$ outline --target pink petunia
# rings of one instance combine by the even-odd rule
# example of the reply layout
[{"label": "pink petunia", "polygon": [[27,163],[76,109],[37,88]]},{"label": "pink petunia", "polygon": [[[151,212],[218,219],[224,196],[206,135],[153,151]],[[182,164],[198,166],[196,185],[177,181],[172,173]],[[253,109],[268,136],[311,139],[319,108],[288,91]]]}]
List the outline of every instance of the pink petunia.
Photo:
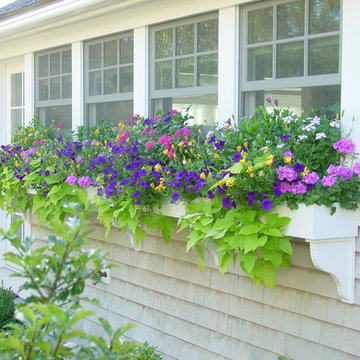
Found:
[{"label": "pink petunia", "polygon": [[353,172],[358,175],[360,175],[360,162],[356,163],[355,163],[353,167]]},{"label": "pink petunia", "polygon": [[60,124],[59,123],[58,128],[63,128],[64,126],[64,124]]},{"label": "pink petunia", "polygon": [[150,150],[154,147],[155,143],[156,142],[150,141],[149,140],[146,144],[146,148]]}]

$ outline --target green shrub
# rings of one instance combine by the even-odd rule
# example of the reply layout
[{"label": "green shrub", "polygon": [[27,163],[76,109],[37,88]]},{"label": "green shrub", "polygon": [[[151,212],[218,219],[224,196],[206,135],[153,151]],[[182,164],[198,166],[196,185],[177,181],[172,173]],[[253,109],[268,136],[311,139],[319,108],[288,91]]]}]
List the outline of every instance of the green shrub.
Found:
[{"label": "green shrub", "polygon": [[14,315],[15,309],[14,300],[16,296],[14,292],[12,291],[11,287],[6,289],[4,286],[3,281],[1,281],[0,292],[0,329],[4,328],[4,327],[14,319]]},{"label": "green shrub", "polygon": [[4,255],[4,259],[17,265],[20,270],[14,275],[24,278],[24,283],[19,290],[30,290],[32,295],[26,298],[22,304],[16,305],[15,317],[17,321],[12,323],[0,332],[0,359],[57,360],[157,360],[161,358],[150,345],[124,341],[122,336],[133,324],[114,330],[105,318],[97,318],[105,331],[106,337],[92,336],[79,329],[79,323],[83,320],[95,315],[92,311],[85,310],[82,306],[84,300],[99,303],[94,299],[90,299],[82,296],[86,281],[101,281],[100,271],[106,268],[110,268],[113,264],[105,264],[106,253],[94,249],[86,250],[87,241],[86,236],[92,231],[88,228],[89,223],[84,221],[90,212],[81,210],[76,204],[65,205],[65,211],[69,214],[64,222],[54,220],[50,222],[49,229],[54,235],[47,236],[47,245],[31,250],[33,244],[38,241],[35,237],[28,237],[21,241],[17,236],[17,228],[22,220],[14,222],[7,233],[0,229],[1,236],[10,242],[17,249],[16,253],[9,252]]}]

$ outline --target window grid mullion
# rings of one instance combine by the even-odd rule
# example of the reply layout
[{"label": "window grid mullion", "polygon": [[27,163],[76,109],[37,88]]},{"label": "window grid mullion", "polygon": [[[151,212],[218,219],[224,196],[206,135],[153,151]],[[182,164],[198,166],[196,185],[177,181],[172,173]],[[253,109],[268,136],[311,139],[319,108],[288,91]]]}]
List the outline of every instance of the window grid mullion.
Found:
[{"label": "window grid mullion", "polygon": [[309,21],[309,0],[305,0],[305,12],[304,17],[305,15],[304,22],[304,37],[305,35],[304,44],[304,77],[308,76],[309,70]]},{"label": "window grid mullion", "polygon": [[273,42],[272,46],[273,50],[272,59],[273,63],[272,64],[272,78],[273,80],[277,78],[277,6],[279,5],[275,4],[273,6]]}]

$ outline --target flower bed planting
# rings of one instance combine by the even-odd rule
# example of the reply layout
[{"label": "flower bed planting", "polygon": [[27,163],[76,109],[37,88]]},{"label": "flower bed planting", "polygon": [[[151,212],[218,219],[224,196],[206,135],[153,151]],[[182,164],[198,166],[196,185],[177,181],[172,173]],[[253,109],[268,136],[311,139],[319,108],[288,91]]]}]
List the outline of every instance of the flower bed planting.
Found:
[{"label": "flower bed planting", "polygon": [[[281,233],[291,219],[276,215],[276,206],[285,203],[293,210],[301,203],[307,205],[315,204],[328,206],[331,212],[335,211],[335,203],[346,209],[356,209],[360,200],[359,186],[360,162],[354,163],[355,146],[349,138],[341,135],[341,118],[329,119],[318,114],[296,116],[288,110],[276,107],[269,113],[258,107],[256,116],[242,119],[238,125],[229,118],[224,127],[205,133],[203,127],[189,124],[189,117],[174,110],[151,118],[134,117],[127,122],[115,126],[100,122],[88,131],[81,126],[75,134],[69,134],[61,126],[48,128],[36,120],[28,127],[19,129],[14,136],[11,145],[2,145],[0,186],[1,190],[0,206],[10,211],[31,209],[43,221],[66,216],[61,204],[70,201],[79,203],[85,208],[95,206],[100,221],[109,229],[115,220],[120,228],[129,227],[139,245],[146,234],[146,227],[160,229],[166,242],[175,228],[175,219],[155,212],[165,199],[186,204],[186,215],[178,220],[179,228],[189,228],[187,250],[194,249],[199,253],[199,264],[203,267],[205,242],[210,238],[217,244],[220,271],[225,272],[233,261],[237,261],[257,286],[262,282],[272,288],[276,280],[276,268],[290,266],[291,247],[289,239]],[[87,188],[96,188],[96,195],[88,205]],[[37,192],[33,197],[28,194],[29,188]],[[206,197],[211,201],[200,201]]]}]

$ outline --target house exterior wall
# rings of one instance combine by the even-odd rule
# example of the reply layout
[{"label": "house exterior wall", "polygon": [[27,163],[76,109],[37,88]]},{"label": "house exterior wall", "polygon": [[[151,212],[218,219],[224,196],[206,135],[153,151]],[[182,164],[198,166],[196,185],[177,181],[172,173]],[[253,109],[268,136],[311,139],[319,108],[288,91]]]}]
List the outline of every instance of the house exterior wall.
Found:
[{"label": "house exterior wall", "polygon": [[[293,267],[279,271],[277,285],[273,291],[263,287],[257,290],[237,266],[224,275],[219,273],[211,255],[207,253],[207,266],[202,273],[198,270],[196,253],[185,253],[185,233],[176,234],[169,245],[164,244],[158,233],[150,234],[144,241],[141,252],[134,250],[127,235],[113,228],[108,242],[104,242],[104,229],[96,224],[96,230],[91,236],[92,246],[100,246],[110,252],[109,260],[119,266],[111,270],[111,284],[88,285],[87,294],[98,297],[102,306],[95,309],[97,314],[105,317],[116,327],[132,321],[139,325],[127,333],[128,338],[138,341],[147,341],[157,346],[166,359],[229,359],[270,360],[286,354],[289,359],[343,360],[360,358],[360,241],[356,240],[356,303],[352,305],[340,301],[335,283],[330,276],[315,269],[310,259],[309,244],[300,239],[294,239]],[[109,4],[105,12],[98,9],[60,17],[51,23],[43,21],[15,31],[0,26],[0,118],[6,119],[6,66],[18,60],[23,61],[25,74],[25,116],[27,123],[34,113],[34,52],[70,44],[72,48],[73,84],[73,126],[83,124],[83,42],[89,39],[129,30],[134,32],[136,54],[143,53],[134,60],[134,112],[146,116],[149,111],[148,75],[148,39],[149,25],[214,11],[219,11],[219,117],[223,122],[229,115],[239,113],[239,101],[239,6],[253,1],[229,0],[174,1],[170,0],[144,1],[130,0]],[[360,2],[356,0],[342,0],[341,101],[345,114],[343,121],[345,129],[353,129],[351,135],[356,143],[360,143],[360,109],[358,105],[358,85],[360,81],[360,69],[358,62],[360,51],[354,40],[354,34],[360,34]],[[2,144],[7,142],[8,124],[2,119],[0,138]],[[10,270],[1,268],[0,279],[4,279],[6,286],[12,285],[8,277]],[[90,322],[83,325],[90,331],[98,331],[96,323]],[[34,235],[40,233],[34,223],[30,232]],[[5,215],[1,214],[2,227],[6,226]]]},{"label": "house exterior wall", "polygon": [[[221,276],[210,253],[206,253],[206,267],[202,273],[197,266],[197,254],[193,252],[185,253],[185,231],[175,234],[169,244],[164,243],[159,233],[153,231],[144,239],[140,252],[133,249],[128,233],[122,234],[117,228],[112,228],[108,241],[104,240],[105,229],[97,224],[93,233],[88,236],[92,247],[100,247],[109,252],[108,260],[118,266],[111,269],[110,284],[87,285],[86,294],[98,298],[101,306],[91,306],[98,316],[107,318],[115,328],[131,322],[137,325],[126,334],[129,339],[141,342],[147,341],[156,346],[165,359],[191,360],[212,359],[276,360],[280,356],[286,355],[288,360],[354,360],[360,358],[360,345],[358,340],[360,335],[360,242],[357,238],[356,285],[356,304],[343,303],[339,298],[334,280],[328,275],[314,268],[310,258],[309,245],[302,239],[293,239],[292,266],[288,269],[281,269],[278,273],[277,285],[271,290],[263,286],[257,289],[237,265],[231,267],[229,272]],[[83,324],[86,331],[98,333],[99,329],[95,321]],[[44,238],[45,232],[39,230],[33,218],[31,234]]]}]

